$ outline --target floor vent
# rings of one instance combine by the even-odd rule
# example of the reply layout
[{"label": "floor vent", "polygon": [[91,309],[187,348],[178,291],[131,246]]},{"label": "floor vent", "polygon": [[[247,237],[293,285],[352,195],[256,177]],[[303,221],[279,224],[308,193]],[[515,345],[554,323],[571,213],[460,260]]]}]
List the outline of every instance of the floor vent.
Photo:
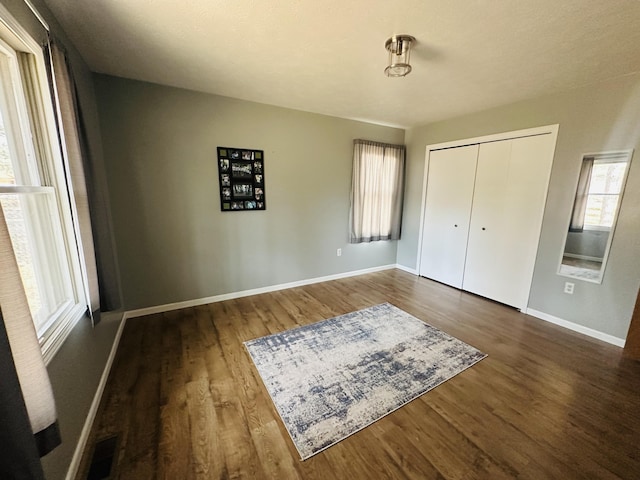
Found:
[{"label": "floor vent", "polygon": [[117,435],[112,437],[106,438],[96,443],[89,470],[87,477],[87,480],[102,480],[110,478],[114,458],[118,441]]}]

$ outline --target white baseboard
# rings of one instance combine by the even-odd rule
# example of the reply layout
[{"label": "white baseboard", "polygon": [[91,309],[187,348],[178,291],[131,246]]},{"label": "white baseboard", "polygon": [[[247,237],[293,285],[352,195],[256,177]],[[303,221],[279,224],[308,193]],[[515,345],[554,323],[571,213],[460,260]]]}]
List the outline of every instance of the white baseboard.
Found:
[{"label": "white baseboard", "polygon": [[407,267],[403,265],[399,264],[395,264],[395,268],[417,276],[418,274],[418,270],[413,268]]},{"label": "white baseboard", "polygon": [[625,344],[625,339],[620,338],[571,322],[540,311],[528,308],[524,313],[540,319],[560,326],[597,339],[623,348]]},{"label": "white baseboard", "polygon": [[212,303],[266,293],[307,285],[371,273],[396,268],[395,264],[381,266],[353,271],[292,282],[230,293],[190,300],[151,307],[133,310],[126,312],[127,318],[131,318],[159,313]]},{"label": "white baseboard", "polygon": [[95,393],[75,450],[66,475],[65,480],[73,480],[76,478],[80,464],[98,409],[116,353],[122,334],[127,317],[125,312],[117,330],[111,350]]},{"label": "white baseboard", "polygon": [[598,257],[583,255],[578,254],[564,253],[563,256],[565,257],[582,260],[593,261],[602,263],[603,259],[602,257]]}]

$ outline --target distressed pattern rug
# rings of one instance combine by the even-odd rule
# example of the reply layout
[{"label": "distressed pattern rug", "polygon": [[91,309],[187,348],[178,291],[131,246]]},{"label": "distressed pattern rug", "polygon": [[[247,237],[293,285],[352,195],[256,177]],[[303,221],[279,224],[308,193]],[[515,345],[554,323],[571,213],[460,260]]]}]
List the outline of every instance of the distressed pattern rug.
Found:
[{"label": "distressed pattern rug", "polygon": [[386,303],[337,317],[245,342],[248,351],[302,459],[306,459],[362,429],[485,358],[486,354],[418,319],[391,304]]}]

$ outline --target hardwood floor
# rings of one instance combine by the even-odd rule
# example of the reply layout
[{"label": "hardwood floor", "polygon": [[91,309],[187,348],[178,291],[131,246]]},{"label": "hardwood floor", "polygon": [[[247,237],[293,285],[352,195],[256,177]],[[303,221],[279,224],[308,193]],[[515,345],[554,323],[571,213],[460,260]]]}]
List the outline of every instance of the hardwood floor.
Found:
[{"label": "hardwood floor", "polygon": [[[128,320],[77,478],[85,478],[95,442],[117,434],[118,444],[111,478],[128,479],[263,479],[496,479],[517,478],[540,479],[627,479],[640,478],[640,362],[624,357],[621,349],[527,316],[507,307],[398,270],[397,269]],[[250,339],[364,308],[387,301],[487,353],[486,359],[363,430],[302,463],[242,343]]]}]

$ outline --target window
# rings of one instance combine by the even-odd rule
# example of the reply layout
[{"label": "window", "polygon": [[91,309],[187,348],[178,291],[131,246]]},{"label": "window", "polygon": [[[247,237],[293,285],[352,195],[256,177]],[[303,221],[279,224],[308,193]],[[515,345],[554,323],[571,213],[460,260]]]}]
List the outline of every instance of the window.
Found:
[{"label": "window", "polygon": [[629,152],[611,152],[585,155],[582,160],[569,231],[574,232],[581,232],[585,230],[597,230],[610,231],[614,225],[620,198],[623,191],[627,168],[630,157]]},{"label": "window", "polygon": [[[11,45],[0,40],[0,202],[32,316],[45,360],[50,360],[70,330],[86,309],[77,250],[75,244],[65,179],[60,156],[55,153],[58,146],[54,139],[52,108],[43,99],[48,98],[46,77],[44,73],[44,61],[37,45],[24,45],[26,52],[12,47],[24,40],[11,35]],[[2,37],[7,37],[7,31],[2,31]]]},{"label": "window", "polygon": [[391,145],[361,140],[355,140],[353,166],[350,217],[350,243],[357,243],[384,240],[395,240],[400,238],[405,147],[401,145]]},{"label": "window", "polygon": [[633,150],[584,154],[582,158],[577,187],[569,227],[565,241],[558,274],[596,283],[602,282],[611,246],[618,213],[621,203]]},{"label": "window", "polygon": [[587,196],[586,208],[584,222],[585,229],[591,229],[599,228],[609,229],[613,226],[619,197],[622,191],[627,163],[626,160],[606,159],[596,159],[593,163]]}]

